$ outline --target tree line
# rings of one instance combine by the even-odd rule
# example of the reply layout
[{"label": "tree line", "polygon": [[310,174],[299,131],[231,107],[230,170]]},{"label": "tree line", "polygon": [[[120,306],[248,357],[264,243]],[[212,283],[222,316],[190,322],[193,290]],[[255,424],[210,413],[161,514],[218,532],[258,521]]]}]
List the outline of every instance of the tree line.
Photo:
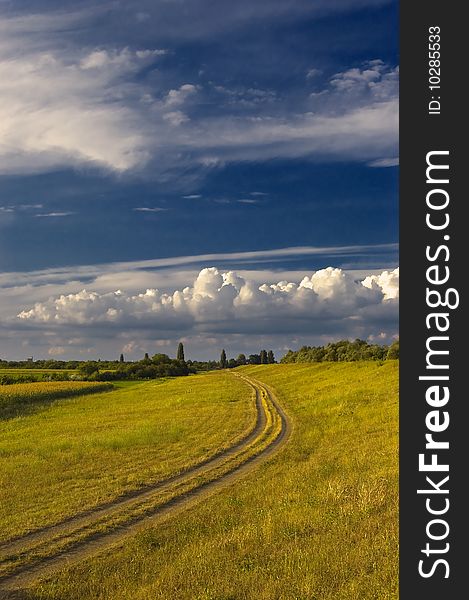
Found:
[{"label": "tree line", "polygon": [[[151,357],[146,352],[143,359],[135,361],[126,361],[123,352],[115,361],[79,361],[41,360],[14,361],[0,360],[0,384],[44,380],[69,380],[108,381],[149,379],[184,376],[194,373],[219,369],[229,369],[247,365],[275,364],[276,360],[272,350],[263,349],[258,353],[246,355],[241,353],[235,358],[228,358],[225,349],[222,349],[219,360],[198,361],[186,360],[183,343],[179,342],[175,358],[170,358],[167,354],[157,353]],[[281,358],[280,363],[303,363],[312,362],[373,360],[380,361],[399,358],[399,340],[388,346],[384,345],[370,344],[363,340],[357,339],[353,341],[343,340],[322,346],[304,346],[296,351],[290,350]],[[7,373],[1,374],[1,368],[42,369],[50,369],[56,372],[34,374],[30,373],[13,375]]]},{"label": "tree line", "polygon": [[363,340],[357,339],[353,341],[343,340],[328,344],[324,346],[304,346],[296,351],[289,350],[281,359],[281,363],[333,362],[344,361],[351,361],[370,360],[381,361],[393,359],[399,359],[399,340],[394,341],[390,346],[385,345],[369,344]]}]

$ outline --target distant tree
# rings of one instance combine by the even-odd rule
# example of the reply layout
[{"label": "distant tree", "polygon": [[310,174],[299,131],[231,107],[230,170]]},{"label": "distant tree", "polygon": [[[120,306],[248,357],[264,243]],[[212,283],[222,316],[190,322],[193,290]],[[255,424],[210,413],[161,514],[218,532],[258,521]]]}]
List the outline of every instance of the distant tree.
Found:
[{"label": "distant tree", "polygon": [[268,355],[266,350],[264,348],[260,353],[260,363],[263,364],[267,364],[268,362]]},{"label": "distant tree", "polygon": [[248,360],[249,364],[261,364],[261,359],[259,354],[250,354]]},{"label": "distant tree", "polygon": [[181,341],[178,345],[177,354],[177,360],[185,361],[184,353],[184,349],[183,344]]},{"label": "distant tree", "polygon": [[79,368],[79,372],[83,375],[87,377],[88,377],[99,371],[99,367],[96,363],[91,361],[87,361],[87,362],[82,363]]},{"label": "distant tree", "polygon": [[227,362],[227,358],[226,353],[224,349],[222,349],[220,359],[220,367],[222,368],[226,368],[228,363]]},{"label": "distant tree", "polygon": [[389,347],[386,357],[388,359],[399,359],[399,340],[395,340]]},{"label": "distant tree", "polygon": [[234,368],[238,366],[238,364],[236,360],[234,358],[230,358],[228,361],[228,365],[227,363],[228,368]]},{"label": "distant tree", "polygon": [[274,354],[272,350],[270,350],[268,351],[267,360],[268,364],[272,364],[276,363]]},{"label": "distant tree", "polygon": [[167,355],[163,353],[157,353],[151,358],[152,362],[158,365],[163,364],[170,364],[171,360],[168,355]]},{"label": "distant tree", "polygon": [[241,353],[240,353],[237,358],[236,361],[238,365],[243,366],[241,365],[246,365],[247,361],[245,354]]},{"label": "distant tree", "polygon": [[122,352],[120,355],[119,362],[122,363],[124,362],[124,356]]},{"label": "distant tree", "polygon": [[144,359],[145,361],[149,361],[149,356],[148,352],[145,352]]},{"label": "distant tree", "polygon": [[369,344],[365,341],[357,338],[354,341],[344,340],[317,347],[304,346],[297,351],[289,350],[285,356],[281,359],[281,363],[302,363],[332,361],[360,361],[365,360],[382,361],[387,359],[399,357],[399,341],[394,342],[390,347],[373,344]]}]

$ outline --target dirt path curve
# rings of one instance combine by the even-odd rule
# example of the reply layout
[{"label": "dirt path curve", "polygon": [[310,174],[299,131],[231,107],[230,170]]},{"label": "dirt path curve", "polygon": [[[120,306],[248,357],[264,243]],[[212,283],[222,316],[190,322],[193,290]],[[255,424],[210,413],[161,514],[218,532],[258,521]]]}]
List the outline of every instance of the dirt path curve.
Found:
[{"label": "dirt path curve", "polygon": [[67,519],[59,523],[32,532],[0,545],[0,564],[7,568],[0,577],[0,599],[23,598],[23,591],[37,580],[48,575],[61,568],[68,566],[123,542],[128,537],[153,524],[167,519],[229,485],[252,470],[258,463],[274,453],[286,442],[291,432],[290,421],[270,388],[264,384],[244,375],[234,374],[242,379],[254,389],[257,414],[255,427],[235,444],[179,474],[153,485],[121,497],[111,502]]}]

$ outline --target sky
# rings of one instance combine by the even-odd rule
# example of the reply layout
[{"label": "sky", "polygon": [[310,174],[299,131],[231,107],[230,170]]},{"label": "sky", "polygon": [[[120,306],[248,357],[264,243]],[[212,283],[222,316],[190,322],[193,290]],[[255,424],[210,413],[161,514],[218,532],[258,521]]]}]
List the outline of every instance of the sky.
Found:
[{"label": "sky", "polygon": [[186,359],[218,358],[222,347],[229,356],[272,348],[279,359],[288,349],[359,337],[374,343],[389,343],[398,336],[398,2],[383,0],[137,0],[116,1],[0,0],[0,358],[116,359],[122,351],[131,361],[161,351],[174,357],[179,340],[184,342]]}]

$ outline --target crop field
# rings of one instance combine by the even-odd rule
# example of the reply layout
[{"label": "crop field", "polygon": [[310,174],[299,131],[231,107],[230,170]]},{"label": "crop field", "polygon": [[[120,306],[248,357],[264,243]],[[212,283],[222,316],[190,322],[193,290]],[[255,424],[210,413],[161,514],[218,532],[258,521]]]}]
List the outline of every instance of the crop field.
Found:
[{"label": "crop field", "polygon": [[[172,599],[191,600],[390,600],[398,599],[398,362],[388,360],[383,365],[375,362],[272,365],[243,367],[235,371],[258,385],[258,394],[271,394],[286,411],[293,427],[288,442],[236,480],[168,518],[142,527],[137,533],[117,542],[112,548],[50,574],[23,592],[29,600],[123,600]],[[78,510],[81,502],[89,506],[141,482],[177,471],[191,460],[199,462],[209,446],[212,450],[248,427],[253,417],[251,392],[244,381],[230,373],[218,372],[163,382],[134,384],[109,393],[61,401],[23,420],[29,422],[27,436],[21,419],[6,421],[5,426],[16,424],[3,448],[17,448],[16,465],[8,466],[7,482],[15,479],[14,504],[2,518],[5,539],[14,536],[28,525],[49,522]],[[154,439],[149,440],[144,425],[157,394],[158,416],[165,424]],[[84,422],[77,433],[86,443],[74,443],[49,427],[69,427],[79,416]],[[275,411],[266,411],[266,431],[274,429]],[[176,422],[184,433],[175,444],[170,433]],[[108,471],[90,466],[97,455]],[[32,460],[35,464],[23,477],[16,474]],[[49,478],[55,487],[38,492]],[[15,523],[14,511],[27,509]],[[52,470],[45,466],[52,455]],[[137,434],[130,423],[140,424]],[[33,484],[36,493],[25,491]],[[105,410],[99,412],[99,397]]]},{"label": "crop field", "polygon": [[82,396],[87,394],[108,391],[114,387],[109,383],[61,382],[32,382],[30,383],[16,383],[5,386],[0,386],[0,419],[5,419],[23,415],[35,410],[37,404],[44,404],[60,398],[65,398],[75,396]]}]

